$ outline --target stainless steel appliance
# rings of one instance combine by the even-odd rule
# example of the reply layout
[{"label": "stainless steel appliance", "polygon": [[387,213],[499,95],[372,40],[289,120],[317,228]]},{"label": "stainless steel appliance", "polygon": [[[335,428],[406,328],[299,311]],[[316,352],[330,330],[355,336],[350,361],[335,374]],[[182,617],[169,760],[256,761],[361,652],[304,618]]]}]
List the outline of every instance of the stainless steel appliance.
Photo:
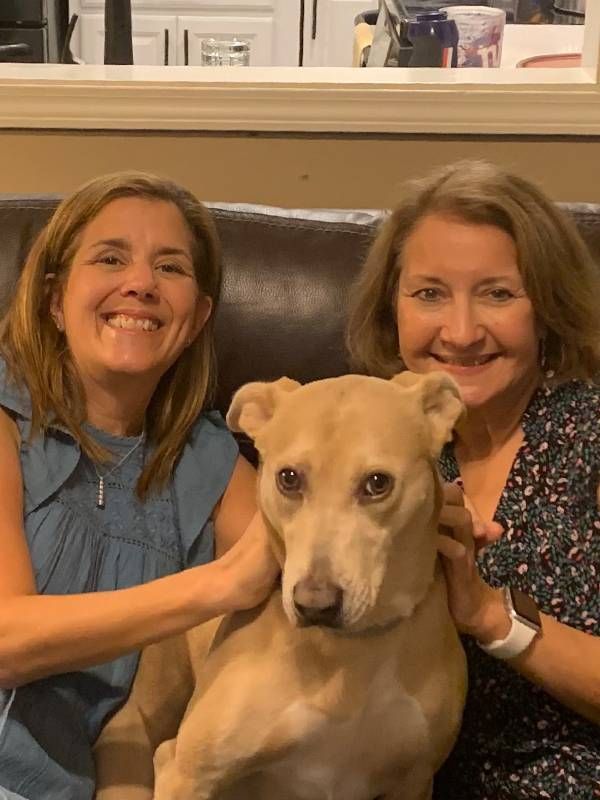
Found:
[{"label": "stainless steel appliance", "polygon": [[59,61],[68,23],[68,0],[0,0],[0,61],[8,61],[42,63]]},{"label": "stainless steel appliance", "polygon": [[586,4],[586,0],[554,0],[554,5],[556,10],[565,12],[585,15]]},{"label": "stainless steel appliance", "polygon": [[554,22],[561,24],[584,24],[585,18],[586,0],[554,0]]}]

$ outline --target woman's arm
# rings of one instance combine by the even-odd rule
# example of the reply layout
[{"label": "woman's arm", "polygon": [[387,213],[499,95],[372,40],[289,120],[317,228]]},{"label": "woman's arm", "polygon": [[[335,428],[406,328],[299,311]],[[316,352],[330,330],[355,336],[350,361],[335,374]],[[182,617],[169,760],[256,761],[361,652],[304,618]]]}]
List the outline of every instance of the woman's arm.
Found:
[{"label": "woman's arm", "polygon": [[[236,577],[230,588],[230,602],[234,602],[236,608],[250,608],[262,601],[270,592],[281,569],[275,559],[262,514],[257,508],[257,480],[256,471],[241,455],[237,460],[232,477],[215,511],[215,551],[219,562],[235,573]],[[244,540],[247,546],[239,546]]]},{"label": "woman's arm", "polygon": [[[542,613],[542,631],[525,651],[506,662],[525,677],[542,688],[562,703],[596,724],[600,724],[600,638],[573,628]],[[441,523],[451,531],[451,535],[440,535],[438,550],[442,556],[447,580],[450,611],[460,632],[468,634],[485,644],[506,637],[510,628],[510,619],[504,604],[502,590],[489,587],[479,575],[475,559],[476,547],[471,513],[463,506],[462,492],[456,487],[446,487],[446,504],[442,512]]]},{"label": "woman's arm", "polygon": [[[541,614],[542,631],[525,651],[508,662],[512,667],[529,680],[538,685],[562,703],[600,726],[600,638],[573,628],[546,614]],[[473,636],[484,643],[492,642],[497,636],[492,628],[472,631]],[[500,590],[495,590],[494,601],[498,607],[498,613],[507,616]],[[503,636],[509,632],[507,627]]]},{"label": "woman's arm", "polygon": [[230,549],[239,539],[250,523],[257,511],[257,500],[256,471],[243,456],[239,456],[237,460],[230,480],[226,489],[213,514],[215,529],[215,552],[217,559]]},{"label": "woman's arm", "polygon": [[0,688],[10,688],[49,675],[82,668],[109,660],[153,642],[185,630],[212,617],[238,609],[253,607],[270,593],[277,572],[260,517],[253,517],[244,534],[223,557],[211,563],[129,589],[74,595],[37,595],[32,567],[23,527],[23,489],[18,450],[19,442],[15,423],[0,410],[0,484],[3,488],[0,504]]}]

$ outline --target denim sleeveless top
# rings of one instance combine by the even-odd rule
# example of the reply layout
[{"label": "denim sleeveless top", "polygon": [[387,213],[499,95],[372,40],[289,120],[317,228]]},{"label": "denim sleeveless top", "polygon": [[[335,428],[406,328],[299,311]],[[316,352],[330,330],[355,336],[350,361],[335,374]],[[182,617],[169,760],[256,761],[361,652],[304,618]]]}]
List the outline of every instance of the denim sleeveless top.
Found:
[{"label": "denim sleeveless top", "polygon": [[[20,458],[24,485],[24,524],[39,594],[70,594],[121,589],[137,585],[213,559],[213,524],[209,516],[227,486],[239,451],[217,412],[201,414],[193,427],[167,487],[141,503],[134,492],[147,450],[142,443],[105,480],[105,508],[97,508],[98,477],[93,465],[70,435],[56,427],[29,442],[31,415],[29,397],[8,380],[4,362],[0,358],[0,405],[16,420],[21,436]],[[94,770],[91,748],[104,722],[127,697],[138,662],[138,653],[134,653],[92,668],[35,681],[12,692],[0,690],[0,787],[32,800],[91,800],[94,792]],[[134,446],[136,439],[113,436],[90,427],[89,432],[113,453],[116,463]],[[110,466],[100,465],[99,472],[108,473]]]}]

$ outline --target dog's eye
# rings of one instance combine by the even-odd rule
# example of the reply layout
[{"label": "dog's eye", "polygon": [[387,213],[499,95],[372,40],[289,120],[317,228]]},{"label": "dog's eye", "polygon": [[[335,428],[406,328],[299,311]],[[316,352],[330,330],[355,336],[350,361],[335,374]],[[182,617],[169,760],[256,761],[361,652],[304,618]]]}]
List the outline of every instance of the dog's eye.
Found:
[{"label": "dog's eye", "polygon": [[301,490],[303,481],[301,473],[295,469],[290,467],[287,467],[280,470],[277,474],[277,485],[280,491],[285,494],[292,494],[297,493]]},{"label": "dog's eye", "polygon": [[385,473],[378,472],[370,474],[364,478],[361,484],[359,492],[360,496],[364,499],[378,499],[383,497],[390,493],[393,485],[393,480],[391,476]]}]

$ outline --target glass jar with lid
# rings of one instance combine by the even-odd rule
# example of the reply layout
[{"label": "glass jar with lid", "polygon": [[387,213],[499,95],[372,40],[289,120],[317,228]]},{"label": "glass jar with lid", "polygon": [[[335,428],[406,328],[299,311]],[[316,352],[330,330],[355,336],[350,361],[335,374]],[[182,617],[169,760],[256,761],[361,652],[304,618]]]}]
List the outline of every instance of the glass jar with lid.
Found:
[{"label": "glass jar with lid", "polygon": [[200,64],[203,66],[249,66],[250,58],[250,43],[246,40],[240,38],[224,39],[207,38],[202,40],[200,46]]}]

